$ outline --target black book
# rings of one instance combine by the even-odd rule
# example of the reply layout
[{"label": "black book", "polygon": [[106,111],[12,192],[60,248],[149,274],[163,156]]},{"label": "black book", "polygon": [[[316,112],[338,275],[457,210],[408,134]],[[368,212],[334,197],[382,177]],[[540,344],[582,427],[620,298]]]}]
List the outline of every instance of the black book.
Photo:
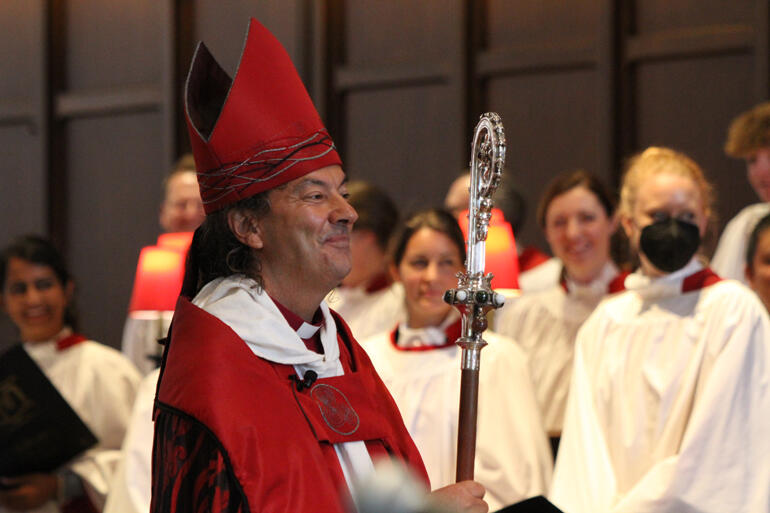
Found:
[{"label": "black book", "polygon": [[97,439],[19,343],[0,356],[0,476],[9,477],[38,472],[51,473],[97,443]]},{"label": "black book", "polygon": [[539,496],[533,497],[517,503],[507,506],[495,513],[564,513],[543,496]]}]

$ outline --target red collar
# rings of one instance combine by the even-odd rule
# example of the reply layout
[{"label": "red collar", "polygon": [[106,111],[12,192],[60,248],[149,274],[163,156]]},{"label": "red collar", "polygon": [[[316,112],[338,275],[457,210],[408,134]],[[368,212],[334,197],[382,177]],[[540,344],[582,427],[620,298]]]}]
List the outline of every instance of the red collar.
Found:
[{"label": "red collar", "polygon": [[544,263],[550,259],[548,255],[534,246],[527,246],[519,256],[519,271],[524,272],[532,269]]},{"label": "red collar", "polygon": [[685,278],[682,283],[682,293],[696,291],[714,284],[722,280],[722,278],[720,277],[709,268],[705,268]]},{"label": "red collar", "polygon": [[365,292],[369,294],[382,290],[388,287],[392,283],[387,273],[382,273],[375,277],[365,289]]},{"label": "red collar", "polygon": [[398,324],[390,335],[390,340],[394,348],[400,351],[427,351],[446,348],[447,347],[454,346],[456,341],[462,335],[462,319],[458,319],[456,322],[448,326],[445,330],[445,343],[438,345],[429,345],[413,347],[402,347],[398,345]]},{"label": "red collar", "polygon": [[609,284],[608,287],[608,293],[612,294],[624,291],[625,289],[625,279],[630,275],[630,271],[621,271]]},{"label": "red collar", "polygon": [[75,345],[87,340],[87,338],[80,334],[74,333],[66,337],[57,340],[56,345],[57,351],[63,351]]},{"label": "red collar", "polygon": [[[607,287],[607,294],[613,294],[619,292],[625,291],[625,279],[631,273],[628,271],[622,271],[610,281]],[[569,291],[567,285],[566,279],[563,275],[560,281],[561,286],[566,293],[570,292]]]}]

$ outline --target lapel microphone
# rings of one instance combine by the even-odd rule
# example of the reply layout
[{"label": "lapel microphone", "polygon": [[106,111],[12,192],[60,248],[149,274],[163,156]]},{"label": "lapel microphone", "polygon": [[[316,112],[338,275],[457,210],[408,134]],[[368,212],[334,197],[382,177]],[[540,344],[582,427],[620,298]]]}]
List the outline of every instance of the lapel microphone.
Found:
[{"label": "lapel microphone", "polygon": [[301,392],[305,388],[309,389],[314,383],[317,380],[318,376],[316,372],[312,370],[309,370],[305,372],[304,376],[301,380],[297,374],[293,374],[289,376],[289,380],[295,382],[296,390]]}]

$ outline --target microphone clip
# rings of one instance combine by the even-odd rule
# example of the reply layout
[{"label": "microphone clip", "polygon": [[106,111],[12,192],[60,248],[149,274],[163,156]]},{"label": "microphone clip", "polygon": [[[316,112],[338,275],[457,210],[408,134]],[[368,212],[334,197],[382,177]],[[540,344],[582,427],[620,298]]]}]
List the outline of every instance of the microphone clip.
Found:
[{"label": "microphone clip", "polygon": [[305,372],[304,376],[301,380],[297,374],[293,374],[289,376],[289,380],[295,383],[296,390],[300,392],[304,389],[309,389],[314,384],[318,377],[317,373],[313,370],[309,370]]}]

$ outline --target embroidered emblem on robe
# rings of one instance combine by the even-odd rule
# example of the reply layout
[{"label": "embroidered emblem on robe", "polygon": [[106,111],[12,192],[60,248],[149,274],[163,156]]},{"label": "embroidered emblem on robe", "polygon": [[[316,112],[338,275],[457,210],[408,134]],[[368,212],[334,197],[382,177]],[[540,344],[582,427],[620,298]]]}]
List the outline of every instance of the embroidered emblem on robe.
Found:
[{"label": "embroidered emblem on robe", "polygon": [[347,436],[356,432],[360,424],[360,419],[345,395],[339,389],[327,384],[318,384],[311,389],[310,394],[317,404],[324,420],[329,427],[335,432],[341,435]]}]

